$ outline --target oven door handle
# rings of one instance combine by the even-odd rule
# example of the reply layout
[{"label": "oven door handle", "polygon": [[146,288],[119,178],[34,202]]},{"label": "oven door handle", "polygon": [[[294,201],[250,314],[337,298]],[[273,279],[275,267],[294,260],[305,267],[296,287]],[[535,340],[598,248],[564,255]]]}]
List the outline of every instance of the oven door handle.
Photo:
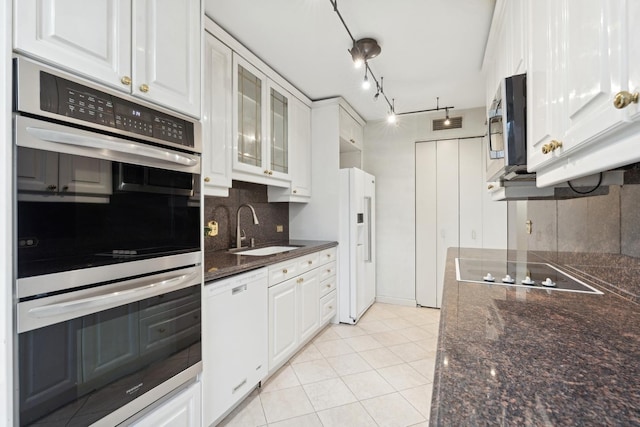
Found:
[{"label": "oven door handle", "polygon": [[29,315],[39,319],[61,315],[75,317],[74,313],[81,312],[96,312],[148,298],[160,294],[170,292],[175,288],[181,288],[185,282],[193,280],[198,274],[198,272],[187,273],[142,286],[139,286],[131,289],[121,290],[79,299],[46,305],[32,308],[28,310]]},{"label": "oven door handle", "polygon": [[199,162],[198,157],[174,151],[114,138],[102,138],[94,136],[82,135],[61,131],[30,126],[26,128],[28,133],[35,137],[46,141],[65,144],[87,148],[93,148],[97,150],[111,150],[116,152],[135,155],[150,159],[177,164],[183,166],[196,166]]}]

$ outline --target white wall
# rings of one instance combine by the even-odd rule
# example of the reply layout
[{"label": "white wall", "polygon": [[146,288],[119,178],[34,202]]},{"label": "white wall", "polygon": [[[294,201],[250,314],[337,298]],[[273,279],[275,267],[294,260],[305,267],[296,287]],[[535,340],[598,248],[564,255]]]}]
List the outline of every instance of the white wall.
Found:
[{"label": "white wall", "polygon": [[396,126],[387,124],[386,120],[367,123],[365,130],[365,142],[363,160],[363,169],[376,176],[377,284],[377,301],[415,305],[415,141],[439,140],[471,136],[481,136],[485,134],[485,107],[467,110],[453,110],[450,115],[454,117],[463,116],[463,128],[436,132],[431,130],[431,119],[444,117],[444,111],[399,116]]},{"label": "white wall", "polygon": [[0,58],[0,192],[0,234],[4,238],[0,239],[0,281],[2,292],[0,292],[0,426],[13,426],[12,359],[12,290],[12,223],[11,219],[12,205],[11,195],[12,191],[12,172],[11,105],[11,19],[11,1],[2,1],[0,5]]}]

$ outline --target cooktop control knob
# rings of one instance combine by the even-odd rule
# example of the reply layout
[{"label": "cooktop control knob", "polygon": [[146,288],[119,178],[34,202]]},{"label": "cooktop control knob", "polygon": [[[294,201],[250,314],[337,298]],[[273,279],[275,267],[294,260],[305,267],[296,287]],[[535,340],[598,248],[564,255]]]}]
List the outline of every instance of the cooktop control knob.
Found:
[{"label": "cooktop control knob", "polygon": [[512,284],[515,283],[515,279],[513,279],[508,273],[502,280],[503,284],[504,283]]},{"label": "cooktop control knob", "polygon": [[555,287],[556,285],[555,281],[554,283],[550,278],[545,279],[547,280],[541,282],[542,285],[548,287]]},{"label": "cooktop control knob", "polygon": [[487,273],[487,275],[483,277],[483,280],[489,282],[495,282],[495,278],[493,277],[491,273]]},{"label": "cooktop control knob", "polygon": [[521,281],[522,284],[527,285],[533,285],[536,283],[529,277],[531,276],[526,276],[524,280]]}]

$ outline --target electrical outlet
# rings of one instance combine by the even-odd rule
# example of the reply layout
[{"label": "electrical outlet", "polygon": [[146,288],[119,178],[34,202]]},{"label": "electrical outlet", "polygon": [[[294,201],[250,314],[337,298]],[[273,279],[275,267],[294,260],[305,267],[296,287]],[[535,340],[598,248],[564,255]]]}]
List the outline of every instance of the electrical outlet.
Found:
[{"label": "electrical outlet", "polygon": [[206,235],[210,237],[217,236],[218,234],[218,223],[215,221],[209,221],[207,224],[208,231],[207,229]]},{"label": "electrical outlet", "polygon": [[283,225],[276,225],[276,232],[283,232],[283,227],[284,229]]}]

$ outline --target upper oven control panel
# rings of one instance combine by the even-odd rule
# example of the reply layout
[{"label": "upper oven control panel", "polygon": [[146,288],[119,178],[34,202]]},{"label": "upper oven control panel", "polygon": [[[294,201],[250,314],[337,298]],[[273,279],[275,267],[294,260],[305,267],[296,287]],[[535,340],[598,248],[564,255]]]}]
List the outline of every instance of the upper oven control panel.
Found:
[{"label": "upper oven control panel", "polygon": [[40,109],[51,113],[74,118],[75,119],[161,140],[194,149],[194,134],[193,123],[120,98],[40,70]]}]

